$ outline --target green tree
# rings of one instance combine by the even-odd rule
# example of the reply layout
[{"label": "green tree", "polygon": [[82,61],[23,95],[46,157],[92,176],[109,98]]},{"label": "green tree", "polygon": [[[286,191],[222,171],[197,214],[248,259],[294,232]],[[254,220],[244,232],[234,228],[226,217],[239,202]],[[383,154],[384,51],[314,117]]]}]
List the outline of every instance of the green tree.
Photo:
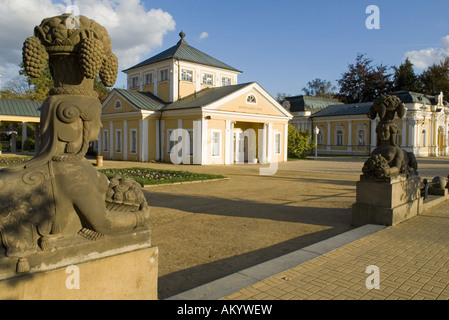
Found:
[{"label": "green tree", "polygon": [[449,58],[447,58],[438,64],[434,64],[427,69],[421,74],[420,79],[423,84],[423,92],[426,94],[433,95],[442,91],[445,97],[449,96]]},{"label": "green tree", "polygon": [[293,158],[301,158],[299,159],[305,158],[307,151],[311,150],[313,146],[309,143],[311,136],[308,132],[301,132],[297,130],[293,125],[288,125],[288,157]]},{"label": "green tree", "polygon": [[414,73],[413,65],[409,59],[410,58],[406,58],[404,62],[398,67],[393,67],[394,71],[393,90],[396,91],[403,91],[422,92],[423,88],[423,85],[419,76]]},{"label": "green tree", "polygon": [[333,86],[331,82],[317,78],[317,79],[308,82],[306,88],[305,86],[302,90],[305,95],[313,96],[315,97],[330,98],[334,97],[336,88],[337,87]]},{"label": "green tree", "polygon": [[339,95],[340,99],[347,103],[356,103],[373,101],[377,98],[392,91],[393,85],[392,74],[388,73],[389,67],[382,65],[373,65],[373,60],[365,57],[365,54],[359,54],[356,58],[355,64],[351,64],[348,66],[349,70],[343,74],[341,79],[337,81],[340,87]]}]

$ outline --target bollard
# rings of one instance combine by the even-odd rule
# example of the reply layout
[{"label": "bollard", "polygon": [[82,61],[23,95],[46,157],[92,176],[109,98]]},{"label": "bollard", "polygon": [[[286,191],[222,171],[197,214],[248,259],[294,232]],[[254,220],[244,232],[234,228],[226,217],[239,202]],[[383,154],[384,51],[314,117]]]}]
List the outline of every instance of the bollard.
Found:
[{"label": "bollard", "polygon": [[97,164],[96,162],[97,167],[102,167],[103,165],[103,156],[97,156]]}]

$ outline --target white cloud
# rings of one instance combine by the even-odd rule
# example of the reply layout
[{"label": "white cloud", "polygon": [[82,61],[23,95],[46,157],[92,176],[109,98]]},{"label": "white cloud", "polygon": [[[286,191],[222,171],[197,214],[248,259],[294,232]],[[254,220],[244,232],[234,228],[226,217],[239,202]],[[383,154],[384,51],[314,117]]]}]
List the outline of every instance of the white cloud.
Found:
[{"label": "white cloud", "polygon": [[449,35],[442,38],[441,42],[441,46],[438,48],[429,48],[421,50],[407,52],[405,56],[409,58],[416,68],[423,69],[427,68],[433,64],[437,64],[449,56]]},{"label": "white cloud", "polygon": [[209,38],[209,34],[206,32],[202,32],[199,37],[199,40],[202,40],[207,38],[208,36]]},{"label": "white cloud", "polygon": [[1,31],[0,36],[0,74],[2,74],[2,84],[6,83],[8,78],[17,76],[17,66],[14,74],[10,74],[15,67],[21,62],[21,53],[23,41],[33,34],[34,27],[39,24],[45,18],[65,13],[67,5],[75,5],[79,8],[80,14],[96,21],[107,29],[111,38],[113,52],[117,55],[119,62],[119,71],[127,68],[141,61],[155,49],[162,46],[164,36],[175,29],[175,21],[170,14],[160,9],[146,9],[140,0],[80,0],[76,1],[36,0],[0,0],[0,27]]}]

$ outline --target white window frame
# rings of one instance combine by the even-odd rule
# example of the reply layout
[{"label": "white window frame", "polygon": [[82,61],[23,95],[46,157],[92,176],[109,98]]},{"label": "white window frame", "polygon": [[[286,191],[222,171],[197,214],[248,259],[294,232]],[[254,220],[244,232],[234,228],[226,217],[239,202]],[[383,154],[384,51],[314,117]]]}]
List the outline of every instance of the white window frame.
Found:
[{"label": "white window frame", "polygon": [[103,150],[101,151],[105,152],[108,152],[109,150],[109,134],[108,130],[103,130],[103,142],[102,140]]},{"label": "white window frame", "polygon": [[[137,154],[138,142],[137,129],[130,129],[130,154]],[[135,134],[135,145],[133,142],[133,134]],[[132,147],[136,146],[135,147],[135,148]]]},{"label": "white window frame", "polygon": [[[145,80],[144,84],[146,85],[150,85],[154,84],[154,79],[153,72],[149,72],[144,75],[144,82]],[[147,80],[149,80],[148,77],[150,77],[151,75],[150,81]]]},{"label": "white window frame", "polygon": [[[160,69],[159,72],[158,82],[162,82],[169,81],[169,69],[167,68],[163,68],[165,69]],[[166,75],[166,77],[163,76]]]},{"label": "white window frame", "polygon": [[115,148],[115,153],[122,153],[123,151],[123,134],[122,129],[116,129],[115,132]]},{"label": "white window frame", "polygon": [[318,128],[319,130],[317,136],[317,142],[316,142],[318,146],[323,146],[323,131],[324,131],[322,127],[319,126]]},{"label": "white window frame", "polygon": [[211,73],[203,73],[202,76],[202,84],[206,85],[210,85],[213,86],[214,84],[214,75]]},{"label": "white window frame", "polygon": [[[344,146],[345,131],[343,125],[339,124],[338,124],[335,129],[335,145],[339,147]],[[341,132],[341,134],[338,133]]]},{"label": "white window frame", "polygon": [[367,135],[366,130],[360,129],[359,129],[357,133],[357,146],[363,147],[366,146],[366,137]]},{"label": "white window frame", "polygon": [[[193,70],[187,69],[182,69],[181,72],[181,81],[192,82],[193,82]],[[188,75],[187,77],[184,75]]]},{"label": "white window frame", "polygon": [[139,76],[132,76],[131,79],[131,88],[135,88],[139,87]]},{"label": "white window frame", "polygon": [[[215,158],[217,157],[221,157],[222,151],[222,132],[223,131],[214,129],[212,130],[211,131],[211,157]],[[214,146],[214,134],[218,134],[218,148],[217,153],[213,152],[215,151]]]},{"label": "white window frame", "polygon": [[274,132],[274,155],[280,155],[281,153],[281,132]]},{"label": "white window frame", "polygon": [[116,100],[116,102],[114,104],[114,109],[122,109],[122,104],[120,100]]},{"label": "white window frame", "polygon": [[[222,86],[227,86],[232,85],[232,79],[231,77],[223,76],[222,79]],[[228,82],[225,82],[226,81]]]}]

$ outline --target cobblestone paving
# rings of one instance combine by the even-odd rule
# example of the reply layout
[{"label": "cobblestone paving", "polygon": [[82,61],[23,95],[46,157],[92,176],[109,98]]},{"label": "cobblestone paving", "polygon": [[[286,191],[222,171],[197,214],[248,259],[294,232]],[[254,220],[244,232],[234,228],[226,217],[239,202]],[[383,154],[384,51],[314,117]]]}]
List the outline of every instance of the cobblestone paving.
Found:
[{"label": "cobblestone paving", "polygon": [[[447,201],[437,207],[421,215],[393,227],[389,227],[369,236],[337,249],[289,270],[257,283],[223,298],[225,300],[257,300],[272,299],[287,300],[291,299],[304,300],[348,300],[449,300],[449,202]],[[371,276],[375,274],[367,271],[367,266],[377,266],[379,271],[379,289],[367,289],[373,285]]]}]

